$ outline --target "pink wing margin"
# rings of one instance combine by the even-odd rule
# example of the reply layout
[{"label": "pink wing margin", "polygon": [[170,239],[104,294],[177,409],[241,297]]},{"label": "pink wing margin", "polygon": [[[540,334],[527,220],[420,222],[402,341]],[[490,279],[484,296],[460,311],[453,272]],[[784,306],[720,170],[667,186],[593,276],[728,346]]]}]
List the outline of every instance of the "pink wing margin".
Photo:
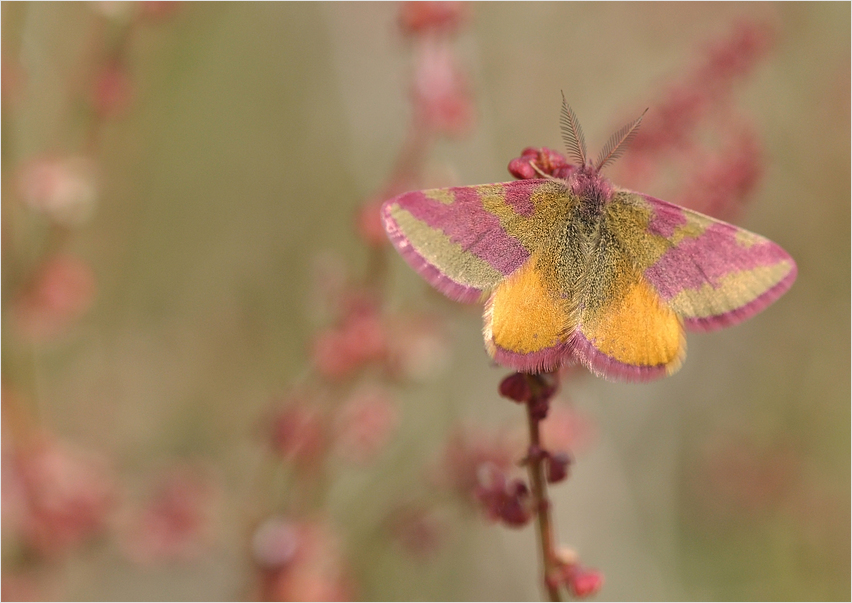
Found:
[{"label": "pink wing margin", "polygon": [[[480,300],[484,292],[493,288],[504,278],[526,262],[531,254],[519,241],[508,233],[496,214],[488,211],[483,205],[482,194],[502,189],[503,197],[512,211],[512,219],[522,220],[532,213],[531,194],[539,180],[522,180],[508,183],[408,192],[387,201],[382,207],[382,218],[390,240],[408,264],[433,286],[447,296],[457,301],[472,302]],[[400,215],[405,215],[404,224],[396,218]]]},{"label": "pink wing margin", "polygon": [[[650,232],[671,240],[672,246],[656,262],[645,270],[644,275],[664,300],[672,304],[682,298],[684,293],[691,294],[692,309],[685,311],[675,308],[683,317],[685,328],[694,331],[711,331],[736,324],[753,316],[774,302],[791,287],[797,276],[797,265],[786,251],[770,240],[727,223],[676,205],[639,193],[633,193],[640,197],[651,207],[653,215],[649,226]],[[702,231],[700,236],[677,238],[677,228],[684,227],[698,227]],[[733,275],[740,275],[735,285],[728,281]]]}]

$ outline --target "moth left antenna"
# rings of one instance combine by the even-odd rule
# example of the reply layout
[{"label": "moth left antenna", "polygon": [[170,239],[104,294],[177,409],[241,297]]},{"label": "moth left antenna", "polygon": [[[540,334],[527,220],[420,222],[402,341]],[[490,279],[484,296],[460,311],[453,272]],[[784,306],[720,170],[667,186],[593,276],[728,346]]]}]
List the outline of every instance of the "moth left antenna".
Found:
[{"label": "moth left antenna", "polygon": [[648,110],[647,108],[637,119],[623,127],[614,134],[612,136],[603,148],[595,165],[595,169],[599,171],[606,165],[614,161],[622,155],[626,150],[628,143],[636,136],[641,121]]},{"label": "moth left antenna", "polygon": [[564,92],[562,92],[562,104],[560,121],[562,137],[569,155],[581,166],[586,166],[586,145],[584,135],[578,119],[568,104],[565,97]]}]

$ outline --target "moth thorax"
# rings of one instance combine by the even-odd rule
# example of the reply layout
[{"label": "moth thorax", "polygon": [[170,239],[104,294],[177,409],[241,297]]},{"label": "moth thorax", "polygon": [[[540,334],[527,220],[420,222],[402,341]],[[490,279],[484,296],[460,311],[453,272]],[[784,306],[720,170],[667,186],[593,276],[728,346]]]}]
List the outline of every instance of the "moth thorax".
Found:
[{"label": "moth thorax", "polygon": [[612,188],[607,179],[603,177],[591,166],[584,166],[569,177],[568,183],[573,193],[582,200],[584,205],[590,210],[595,211],[600,209],[608,202],[612,195]]}]

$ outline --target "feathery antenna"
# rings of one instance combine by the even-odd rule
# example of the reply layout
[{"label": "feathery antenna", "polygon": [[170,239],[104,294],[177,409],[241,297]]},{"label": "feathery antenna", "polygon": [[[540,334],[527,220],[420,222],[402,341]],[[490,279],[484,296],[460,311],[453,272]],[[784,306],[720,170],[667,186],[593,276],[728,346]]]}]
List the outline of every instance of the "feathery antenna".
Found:
[{"label": "feathery antenna", "polygon": [[567,103],[563,91],[562,96],[563,99],[560,120],[561,129],[563,140],[566,146],[569,156],[576,160],[579,166],[586,166],[586,145],[583,131],[577,118],[573,111]]},{"label": "feathery antenna", "polygon": [[634,138],[638,131],[639,126],[648,109],[646,109],[637,119],[621,128],[611,137],[602,150],[595,165],[595,169],[599,171],[606,165],[620,157],[625,151],[630,141]]}]

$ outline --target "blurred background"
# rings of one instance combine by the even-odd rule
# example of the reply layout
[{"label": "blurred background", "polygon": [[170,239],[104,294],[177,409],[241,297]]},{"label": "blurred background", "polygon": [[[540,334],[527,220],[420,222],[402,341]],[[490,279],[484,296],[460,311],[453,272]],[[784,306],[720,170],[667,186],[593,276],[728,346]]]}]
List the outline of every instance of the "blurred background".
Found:
[{"label": "blurred background", "polygon": [[616,183],[733,221],[781,244],[798,261],[799,278],[788,294],[757,317],[730,330],[689,336],[689,357],[679,374],[649,385],[614,384],[572,370],[544,427],[548,445],[574,455],[570,478],[551,487],[558,540],[604,583],[596,597],[609,600],[844,600],[850,597],[850,13],[849,3],[501,3],[400,5],[395,3],[2,3],[2,584],[4,600],[440,599],[525,600],[541,598],[535,529],[508,527],[483,504],[483,469],[523,479],[524,410],[497,395],[506,370],[490,365],[482,344],[480,307],[454,304],[428,288],[383,240],[377,204],[404,189],[509,181],[506,165],[526,147],[561,149],[558,121],[561,89],[582,121],[592,154],[619,127],[650,107],[637,144],[607,173]]}]

